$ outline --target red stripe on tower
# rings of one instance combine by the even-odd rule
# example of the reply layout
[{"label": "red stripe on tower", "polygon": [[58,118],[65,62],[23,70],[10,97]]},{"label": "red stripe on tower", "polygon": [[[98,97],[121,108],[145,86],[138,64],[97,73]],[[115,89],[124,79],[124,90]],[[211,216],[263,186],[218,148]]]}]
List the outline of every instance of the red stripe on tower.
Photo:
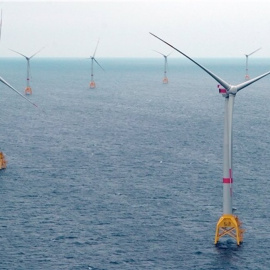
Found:
[{"label": "red stripe on tower", "polygon": [[231,178],[223,178],[223,183],[225,184],[229,184],[233,183],[233,179]]}]

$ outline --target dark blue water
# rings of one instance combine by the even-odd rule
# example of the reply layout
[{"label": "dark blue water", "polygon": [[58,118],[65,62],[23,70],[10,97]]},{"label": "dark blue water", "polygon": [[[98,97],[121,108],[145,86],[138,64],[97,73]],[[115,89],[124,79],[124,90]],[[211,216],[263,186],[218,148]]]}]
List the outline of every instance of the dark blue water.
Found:
[{"label": "dark blue water", "polygon": [[[0,269],[84,269],[88,270],[135,269],[269,269],[270,259],[270,216],[268,206],[270,202],[269,187],[270,163],[270,106],[270,76],[239,92],[235,100],[234,123],[234,207],[246,231],[243,245],[238,248],[233,240],[224,238],[218,246],[214,246],[215,225],[222,213],[222,159],[224,98],[218,94],[215,80],[181,57],[169,60],[168,85],[162,85],[163,59],[98,59],[105,72],[95,66],[96,89],[89,89],[90,73],[90,61],[82,59],[44,59],[38,58],[32,60],[32,85],[33,95],[29,98],[40,106],[38,110],[4,86],[0,84],[1,96],[0,102],[1,110],[0,148],[8,158],[8,168],[0,173]],[[230,83],[240,83],[245,79],[245,59],[199,59],[200,62]],[[25,85],[26,62],[23,58],[0,60],[0,74],[23,93]],[[256,59],[250,65],[250,75],[254,77],[270,69],[266,60]]]}]

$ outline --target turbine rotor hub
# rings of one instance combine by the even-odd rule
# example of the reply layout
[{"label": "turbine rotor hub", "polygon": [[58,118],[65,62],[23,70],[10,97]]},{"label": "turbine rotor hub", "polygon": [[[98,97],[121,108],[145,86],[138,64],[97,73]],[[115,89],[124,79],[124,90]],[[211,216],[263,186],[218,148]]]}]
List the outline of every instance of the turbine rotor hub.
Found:
[{"label": "turbine rotor hub", "polygon": [[232,87],[228,90],[228,94],[236,95],[237,91],[237,88],[234,86],[230,86]]}]

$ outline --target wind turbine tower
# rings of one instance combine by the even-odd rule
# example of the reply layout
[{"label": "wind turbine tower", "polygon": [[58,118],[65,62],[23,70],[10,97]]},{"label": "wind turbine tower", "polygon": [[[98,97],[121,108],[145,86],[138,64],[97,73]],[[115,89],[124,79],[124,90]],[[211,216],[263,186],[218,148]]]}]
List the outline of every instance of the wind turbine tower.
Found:
[{"label": "wind turbine tower", "polygon": [[154,51],[160,54],[164,57],[164,73],[163,84],[167,84],[168,83],[167,72],[167,64],[168,66],[167,62],[167,59],[168,57],[171,53],[167,55],[165,55],[157,51]]},{"label": "wind turbine tower", "polygon": [[26,56],[23,54],[14,50],[10,49],[12,51],[24,57],[27,61],[27,79],[26,83],[27,85],[25,89],[25,94],[27,95],[31,95],[32,93],[32,89],[30,85],[30,60],[43,49],[43,48],[41,49],[31,56],[30,57]]},{"label": "wind turbine tower", "polygon": [[100,66],[100,67],[104,72],[104,70],[101,66],[97,61],[95,58],[95,56],[99,42],[99,40],[98,40],[93,56],[90,57],[91,61],[91,80],[90,85],[89,85],[91,89],[94,89],[96,86],[96,84],[94,80],[94,62],[96,62],[96,64]]},{"label": "wind turbine tower", "polygon": [[232,124],[233,114],[234,100],[237,93],[241,90],[266,76],[270,74],[270,71],[267,72],[255,78],[237,85],[232,85],[228,83],[206,68],[170,44],[162,39],[151,33],[149,33],[180,53],[202,69],[218,82],[223,88],[219,87],[219,91],[225,99],[224,122],[224,130],[223,153],[223,214],[218,221],[216,227],[215,239],[214,243],[217,244],[220,238],[224,236],[229,236],[235,239],[239,246],[243,241],[243,235],[244,231],[241,227],[241,222],[237,216],[233,215],[232,206],[232,199],[233,171],[232,134]]},{"label": "wind turbine tower", "polygon": [[246,58],[246,72],[245,79],[248,80],[250,79],[250,77],[248,73],[248,57],[250,56],[261,49],[262,48],[258,48],[258,49],[254,51],[249,54],[245,54]]}]

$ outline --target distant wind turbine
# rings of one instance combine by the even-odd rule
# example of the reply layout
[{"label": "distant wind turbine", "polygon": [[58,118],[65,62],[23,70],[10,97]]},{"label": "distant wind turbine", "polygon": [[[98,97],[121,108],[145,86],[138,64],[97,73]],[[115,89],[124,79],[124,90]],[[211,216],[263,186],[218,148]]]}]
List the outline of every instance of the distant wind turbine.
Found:
[{"label": "distant wind turbine", "polygon": [[245,79],[248,80],[250,79],[250,77],[248,73],[248,57],[250,56],[261,49],[262,48],[258,48],[258,49],[254,51],[249,54],[244,54],[246,57],[246,72]]},{"label": "distant wind turbine", "polygon": [[167,72],[167,64],[168,66],[167,59],[168,57],[171,53],[167,55],[165,55],[155,50],[154,51],[160,54],[164,57],[164,73],[163,84],[167,84],[168,83]]},{"label": "distant wind turbine", "polygon": [[37,54],[42,50],[44,49],[44,47],[42,48],[31,56],[30,57],[26,56],[23,54],[17,51],[10,49],[12,51],[24,57],[27,61],[27,85],[25,89],[25,93],[26,95],[30,95],[32,94],[32,90],[30,86],[30,60]]},{"label": "distant wind turbine", "polygon": [[99,67],[100,65],[100,67],[104,72],[104,70],[101,66],[97,61],[95,58],[95,56],[99,42],[99,40],[98,40],[93,56],[90,57],[91,61],[91,77],[90,88],[92,88],[92,89],[96,87],[96,84],[94,80],[94,75],[93,70],[94,72],[93,66],[94,68],[94,62],[96,62]]},{"label": "distant wind turbine", "polygon": [[235,95],[241,90],[266,76],[270,74],[270,71],[267,72],[255,78],[237,85],[232,85],[228,83],[219,77],[209,70],[198,63],[190,57],[185,54],[167,42],[155,35],[151,33],[150,34],[163,42],[180,53],[198,66],[207,73],[213,78],[221,85],[225,88],[220,90],[221,95],[222,94],[225,99],[224,126],[223,158],[223,214],[220,218],[216,226],[215,243],[216,245],[221,237],[226,235],[232,237],[236,240],[238,245],[243,242],[243,235],[244,231],[241,227],[241,223],[237,216],[233,215],[232,202],[232,186],[233,182],[232,157],[232,128],[233,110]]},{"label": "distant wind turbine", "polygon": [[[1,77],[0,78],[0,82],[1,82],[7,86],[23,98],[36,107],[38,106],[32,102],[24,96],[17,90],[11,85]],[[1,8],[1,12],[0,27],[0,41],[1,39],[2,23],[2,10]]]}]

